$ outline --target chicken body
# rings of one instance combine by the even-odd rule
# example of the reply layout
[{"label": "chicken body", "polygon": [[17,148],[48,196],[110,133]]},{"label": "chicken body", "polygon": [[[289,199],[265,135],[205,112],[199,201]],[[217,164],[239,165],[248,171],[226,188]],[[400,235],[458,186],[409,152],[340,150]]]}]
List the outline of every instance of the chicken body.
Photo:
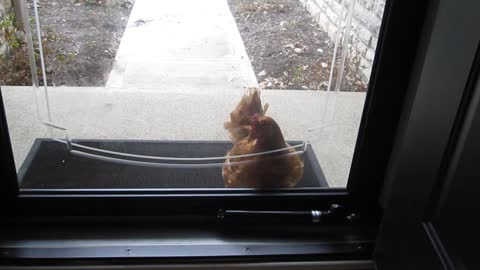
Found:
[{"label": "chicken body", "polygon": [[[249,135],[236,143],[227,155],[227,159],[223,167],[222,172],[225,187],[234,188],[291,188],[296,186],[303,176],[304,164],[302,158],[297,154],[291,154],[296,151],[289,145],[285,141],[278,125],[272,118],[258,115],[253,117]],[[286,149],[283,151],[260,155],[236,158],[231,156],[245,155],[275,150]]]},{"label": "chicken body", "polygon": [[257,88],[249,88],[235,109],[235,110],[230,113],[230,121],[224,122],[224,128],[228,130],[230,139],[235,143],[248,136],[250,132],[251,125],[251,117],[257,114],[261,115],[265,115],[266,111],[269,108],[267,103],[263,108],[261,103],[260,94],[260,90]]}]

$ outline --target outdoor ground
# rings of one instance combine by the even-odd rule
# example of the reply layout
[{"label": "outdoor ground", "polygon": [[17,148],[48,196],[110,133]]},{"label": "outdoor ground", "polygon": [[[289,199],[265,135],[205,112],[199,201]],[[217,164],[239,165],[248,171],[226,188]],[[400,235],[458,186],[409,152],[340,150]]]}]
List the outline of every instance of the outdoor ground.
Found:
[{"label": "outdoor ground", "polygon": [[[72,57],[69,63],[79,70],[92,71],[88,74],[105,79],[107,74],[93,66],[81,67],[82,64],[101,65],[111,71],[105,86],[96,87],[60,86],[34,90],[30,87],[1,87],[4,102],[17,165],[22,163],[35,138],[66,136],[65,131],[58,129],[50,135],[38,117],[66,129],[70,138],[79,139],[84,138],[154,140],[229,140],[223,124],[244,93],[244,86],[258,86],[252,65],[244,45],[249,44],[249,40],[243,40],[230,10],[227,0],[136,0],[123,33],[104,24],[92,27],[93,21],[98,19],[91,13],[72,20],[47,18],[52,24],[52,40],[62,33],[73,38],[82,34],[86,38],[109,41],[114,37],[122,38],[118,48],[112,47],[86,50],[86,58]],[[343,92],[335,94],[322,91],[273,90],[262,90],[262,100],[270,104],[269,113],[280,125],[286,140],[310,140],[330,186],[344,186],[348,176],[366,93]],[[317,59],[315,52],[308,57],[311,47],[320,55],[321,51],[309,42],[307,47],[295,45],[286,47],[300,56],[291,58],[294,65],[298,59]],[[93,12],[103,3],[69,2],[74,4],[68,8],[62,5],[58,12],[68,14],[69,9],[79,7],[85,12]],[[49,4],[61,2],[45,2],[41,0],[40,14]],[[259,35],[266,46],[269,37],[277,35]],[[115,48],[105,55],[116,59],[99,57],[109,48]],[[74,39],[69,42],[65,40],[57,44],[76,45]],[[318,31],[313,21],[307,29]],[[109,29],[114,29],[110,36],[101,36]],[[85,25],[75,25],[78,20],[85,20]],[[72,79],[82,78],[78,76],[69,78],[70,82],[80,84]],[[301,30],[297,36],[307,38]],[[100,32],[87,32],[93,27]],[[278,17],[267,12],[263,16]],[[77,38],[82,45],[89,44]],[[283,3],[298,3],[295,0]],[[75,34],[76,27],[82,30]],[[64,48],[56,44],[55,49]],[[87,55],[95,51],[98,55]],[[295,21],[284,17],[289,22]],[[323,44],[329,40],[323,39]]]},{"label": "outdoor ground", "polygon": [[[334,44],[297,0],[228,0],[231,11],[234,16],[260,87],[268,89],[299,89],[326,90],[329,80]],[[132,8],[134,0],[38,0],[40,21],[42,25],[44,49],[46,57],[46,70],[49,85],[84,86],[104,86],[109,78],[118,48]],[[31,85],[31,78],[25,43],[17,53],[11,53],[9,58],[0,66],[0,84],[11,85]],[[356,64],[348,60],[345,69],[345,79],[341,91],[366,91],[367,84],[360,77],[360,72],[355,72]],[[37,67],[39,63],[37,54]],[[337,56],[336,66],[339,60]]]},{"label": "outdoor ground", "polygon": [[[327,89],[334,47],[334,43],[329,39],[326,33],[320,29],[318,25],[304,8],[298,0],[257,0],[253,1],[237,0],[228,0],[232,12],[235,18],[247,51],[258,79],[260,86],[269,89],[302,89],[323,90]],[[366,85],[360,77],[360,73],[355,71],[355,63],[347,61],[345,69],[346,79],[341,91],[366,91]]]},{"label": "outdoor ground", "polygon": [[[47,76],[49,85],[85,86],[101,86],[105,84],[109,74],[133,4],[133,0],[37,0],[40,21],[42,28],[44,50]],[[15,57],[9,56],[8,65],[0,65],[0,83],[11,85],[31,85],[31,79],[30,70],[26,56],[26,43],[22,45],[20,54]],[[32,26],[34,25],[32,0],[29,3]],[[39,58],[37,54],[37,66],[40,66]]]},{"label": "outdoor ground", "polygon": [[[118,90],[101,87],[56,87],[50,89],[49,94],[55,124],[67,128],[70,138],[78,139],[141,140],[170,140],[181,141],[185,140],[222,141],[229,140],[227,132],[223,129],[223,124],[243,93],[241,89],[236,90],[214,89],[202,91],[189,90],[177,91],[175,89],[162,91],[135,88]],[[270,104],[268,114],[275,119],[281,127],[286,140],[298,141],[311,140],[315,154],[330,186],[335,187],[345,187],[350,169],[366,93],[354,92],[340,92],[336,97],[336,104],[332,103],[333,99],[329,99],[330,105],[327,104],[328,94],[324,91],[270,90],[263,90],[261,99]],[[31,87],[1,87],[17,169],[19,168],[31,147],[35,138],[45,138],[50,136],[47,129],[38,121],[34,97],[31,93]],[[325,107],[329,107],[334,112],[324,117]],[[55,136],[61,138],[65,136],[64,132],[54,131]]]}]

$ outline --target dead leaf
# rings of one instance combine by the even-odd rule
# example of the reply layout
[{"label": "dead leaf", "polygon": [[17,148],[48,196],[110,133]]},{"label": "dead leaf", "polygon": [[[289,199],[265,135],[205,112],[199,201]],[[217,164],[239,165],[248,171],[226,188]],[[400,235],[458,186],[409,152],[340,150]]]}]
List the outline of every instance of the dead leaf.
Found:
[{"label": "dead leaf", "polygon": [[302,48],[294,48],[294,52],[296,53],[300,53],[299,54],[304,52],[304,49]]},{"label": "dead leaf", "polygon": [[268,75],[266,74],[268,73],[264,70],[261,71],[256,75],[260,77]]}]

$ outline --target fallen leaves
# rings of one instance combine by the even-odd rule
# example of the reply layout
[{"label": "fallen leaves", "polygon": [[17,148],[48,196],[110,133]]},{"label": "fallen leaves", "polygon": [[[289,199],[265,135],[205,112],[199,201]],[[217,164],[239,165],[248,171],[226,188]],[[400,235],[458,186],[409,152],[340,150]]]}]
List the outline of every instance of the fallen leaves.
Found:
[{"label": "fallen leaves", "polygon": [[258,77],[262,77],[267,75],[267,72],[264,70],[263,70],[257,74]]}]

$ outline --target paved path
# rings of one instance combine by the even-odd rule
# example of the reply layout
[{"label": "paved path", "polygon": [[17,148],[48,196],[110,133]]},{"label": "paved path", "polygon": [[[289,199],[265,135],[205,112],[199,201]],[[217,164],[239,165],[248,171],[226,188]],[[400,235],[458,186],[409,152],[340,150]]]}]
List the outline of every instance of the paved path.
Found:
[{"label": "paved path", "polygon": [[[223,123],[240,99],[246,86],[256,86],[257,81],[233,17],[225,0],[136,0],[117,54],[115,63],[106,87],[50,87],[49,94],[53,123],[66,128],[71,138],[157,140],[229,140],[223,127]],[[339,93],[326,128],[314,129],[323,123],[326,103],[326,92],[315,91],[263,90],[261,99],[270,104],[268,114],[278,121],[287,140],[315,140],[313,147],[330,186],[345,186],[348,176],[365,97],[364,93]],[[35,138],[50,136],[45,127],[38,121],[34,95],[31,87],[1,87],[3,95],[16,163],[18,167],[22,164]],[[52,136],[61,137],[65,135],[57,132]]]},{"label": "paved path", "polygon": [[[223,128],[223,123],[242,95],[234,91],[229,92],[220,90],[188,91],[145,89],[124,89],[116,91],[100,87],[52,87],[49,93],[51,103],[53,122],[68,129],[69,137],[77,139],[95,139],[176,140],[228,140],[227,134]],[[349,171],[366,93],[340,92],[336,100],[335,112],[325,128],[315,130],[322,122],[326,99],[325,91],[263,90],[261,99],[270,104],[268,114],[277,120],[287,140],[299,140],[312,139],[317,141],[312,145],[330,186],[345,186]],[[12,87],[2,86],[2,92],[17,166],[22,163],[35,138],[49,137],[45,127],[38,122],[34,96],[31,87]],[[54,137],[62,137],[63,133],[55,132]]]},{"label": "paved path", "polygon": [[136,0],[118,50],[114,66],[107,83],[107,87],[123,89],[128,88],[173,89],[193,90],[202,91],[208,89],[241,89],[246,86],[257,86],[256,78],[239,32],[226,0],[210,0],[206,1],[192,0]]}]

